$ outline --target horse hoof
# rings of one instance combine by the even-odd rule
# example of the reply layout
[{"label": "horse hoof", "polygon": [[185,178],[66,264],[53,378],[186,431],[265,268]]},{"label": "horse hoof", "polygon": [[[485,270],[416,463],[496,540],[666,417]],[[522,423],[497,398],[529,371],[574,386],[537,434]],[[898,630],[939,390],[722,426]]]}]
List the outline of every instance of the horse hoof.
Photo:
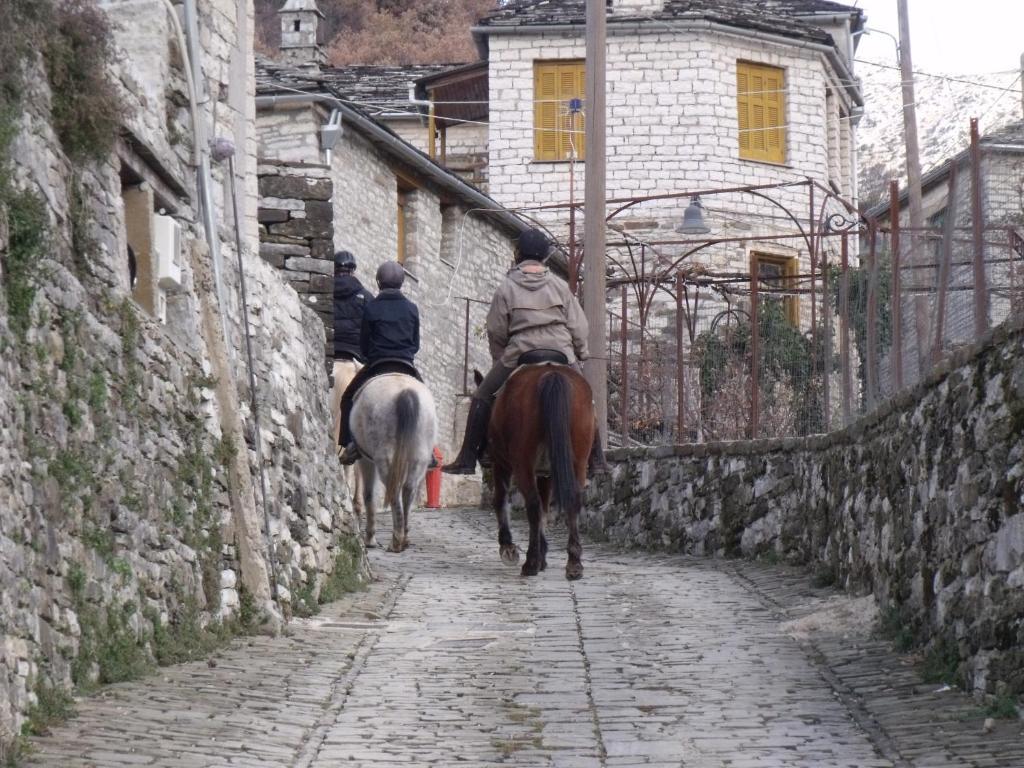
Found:
[{"label": "horse hoof", "polygon": [[566,580],[573,581],[581,579],[583,575],[583,566],[579,563],[574,564],[567,564],[566,569]]},{"label": "horse hoof", "polygon": [[520,560],[520,551],[518,547],[513,544],[511,545],[504,545],[499,548],[501,560],[507,565],[513,566],[518,564]]},{"label": "horse hoof", "polygon": [[365,545],[367,549],[375,549],[379,548],[379,544],[374,536],[369,536],[365,541]]},{"label": "horse hoof", "polygon": [[537,565],[528,563],[522,567],[521,572],[521,576],[526,577],[530,577],[537,576],[539,571]]},{"label": "horse hoof", "polygon": [[539,567],[540,571],[545,571],[547,567],[547,563],[546,560],[541,561],[541,562]]}]

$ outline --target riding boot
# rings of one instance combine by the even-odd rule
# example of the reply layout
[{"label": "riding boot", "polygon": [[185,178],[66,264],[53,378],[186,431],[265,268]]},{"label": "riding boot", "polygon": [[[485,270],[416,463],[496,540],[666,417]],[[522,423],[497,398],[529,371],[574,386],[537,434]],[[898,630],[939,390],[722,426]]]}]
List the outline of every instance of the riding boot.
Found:
[{"label": "riding boot", "polygon": [[465,475],[474,474],[480,449],[486,437],[490,415],[490,403],[481,399],[472,398],[463,444],[458,455],[454,461],[444,466],[441,470],[448,474]]},{"label": "riding boot", "polygon": [[338,449],[338,456],[340,463],[344,466],[348,466],[353,464],[362,457],[362,453],[354,441],[351,441]]},{"label": "riding boot", "polygon": [[592,477],[600,475],[604,475],[610,473],[610,468],[606,460],[599,430],[595,430],[594,438],[588,460],[588,476]]}]

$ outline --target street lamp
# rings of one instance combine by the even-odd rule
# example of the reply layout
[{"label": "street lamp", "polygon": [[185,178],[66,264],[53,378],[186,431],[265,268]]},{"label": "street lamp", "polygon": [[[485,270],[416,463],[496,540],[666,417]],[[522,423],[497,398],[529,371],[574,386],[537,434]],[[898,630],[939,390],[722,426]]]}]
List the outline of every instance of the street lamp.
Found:
[{"label": "street lamp", "polygon": [[712,230],[705,224],[703,216],[703,207],[700,202],[699,196],[692,196],[690,203],[685,211],[682,224],[674,230],[678,233],[688,235],[698,235],[707,234]]}]

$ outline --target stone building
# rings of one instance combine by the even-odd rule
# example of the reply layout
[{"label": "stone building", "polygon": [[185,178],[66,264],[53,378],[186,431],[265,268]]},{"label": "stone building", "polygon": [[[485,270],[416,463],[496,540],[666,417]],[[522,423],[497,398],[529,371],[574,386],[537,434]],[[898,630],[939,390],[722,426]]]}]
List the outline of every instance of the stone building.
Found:
[{"label": "stone building", "polygon": [[[487,303],[512,261],[514,240],[526,225],[483,192],[406,141],[366,107],[383,86],[378,67],[376,85],[365,67],[354,70],[318,68],[317,45],[309,44],[307,66],[300,68],[261,60],[257,65],[257,124],[259,144],[259,216],[263,258],[280,269],[326,326],[329,355],[332,336],[331,302],[334,249],[353,251],[359,264],[358,274],[371,289],[376,268],[385,260],[399,260],[407,270],[406,292],[420,307],[422,348],[416,362],[433,394],[438,408],[439,446],[445,457],[452,456],[460,443],[466,395],[472,388],[472,369],[490,367],[483,329]],[[474,502],[479,498],[479,481],[445,478],[443,496],[445,503]],[[320,17],[310,9],[301,24],[316,25]]]},{"label": "stone building", "polygon": [[[856,205],[855,126],[864,104],[854,72],[854,51],[864,20],[861,10],[826,0],[741,1],[737,0],[609,0],[608,9],[607,82],[607,197],[615,201],[684,192],[779,184],[811,178],[836,195]],[[530,208],[569,202],[571,182],[580,201],[587,167],[584,140],[584,2],[580,0],[522,0],[501,6],[480,20],[473,32],[488,64],[489,120],[489,190],[505,206]],[[762,236],[795,232],[793,224],[780,208],[750,194],[703,195],[704,215],[713,237]],[[808,248],[782,240],[710,248],[688,261],[723,270],[783,270],[788,274],[809,272]],[[685,198],[647,202],[613,218],[609,238],[611,256],[625,256],[620,242],[626,234],[632,242],[680,239],[674,233],[690,200]],[[809,218],[807,193],[784,188],[764,191],[804,222]],[[537,213],[564,234],[568,215],[562,210]],[[688,245],[657,245],[656,253],[670,261],[687,251]]]},{"label": "stone building", "polygon": [[[366,578],[364,555],[329,436],[328,383],[322,362],[323,327],[281,275],[259,258],[252,9],[250,0],[189,0],[172,7],[160,0],[107,0],[99,5],[54,2],[54,19],[22,19],[29,41],[5,78],[17,77],[21,93],[8,144],[0,144],[0,474],[0,760],[13,760],[10,746],[41,698],[74,686],[81,690],[143,674],[153,663],[188,658],[235,628],[315,609],[319,595]],[[75,75],[91,67],[108,86],[89,93],[90,115],[119,114],[104,141],[83,142],[87,127],[61,118],[56,108],[76,105],[67,83],[46,67],[39,50],[74,29],[91,29],[91,42],[77,38]],[[4,8],[6,19],[32,4]],[[252,367],[245,353],[247,335],[253,343]],[[243,276],[249,306],[240,303]],[[116,56],[107,62],[107,40]]]}]

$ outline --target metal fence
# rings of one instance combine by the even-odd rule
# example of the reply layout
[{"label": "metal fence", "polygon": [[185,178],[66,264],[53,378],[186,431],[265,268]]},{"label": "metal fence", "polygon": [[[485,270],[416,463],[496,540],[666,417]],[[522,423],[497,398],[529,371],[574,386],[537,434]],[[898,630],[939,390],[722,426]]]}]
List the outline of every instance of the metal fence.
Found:
[{"label": "metal fence", "polygon": [[981,232],[952,226],[909,232],[897,225],[893,227],[870,226],[824,239],[810,270],[802,272],[753,261],[746,272],[681,269],[672,281],[663,278],[652,288],[624,278],[612,286],[608,301],[609,419],[613,442],[620,444],[657,444],[807,435],[841,427],[922,378],[949,353],[978,339],[992,326],[1021,313],[1024,303],[1024,238],[1013,228],[991,228]]}]

